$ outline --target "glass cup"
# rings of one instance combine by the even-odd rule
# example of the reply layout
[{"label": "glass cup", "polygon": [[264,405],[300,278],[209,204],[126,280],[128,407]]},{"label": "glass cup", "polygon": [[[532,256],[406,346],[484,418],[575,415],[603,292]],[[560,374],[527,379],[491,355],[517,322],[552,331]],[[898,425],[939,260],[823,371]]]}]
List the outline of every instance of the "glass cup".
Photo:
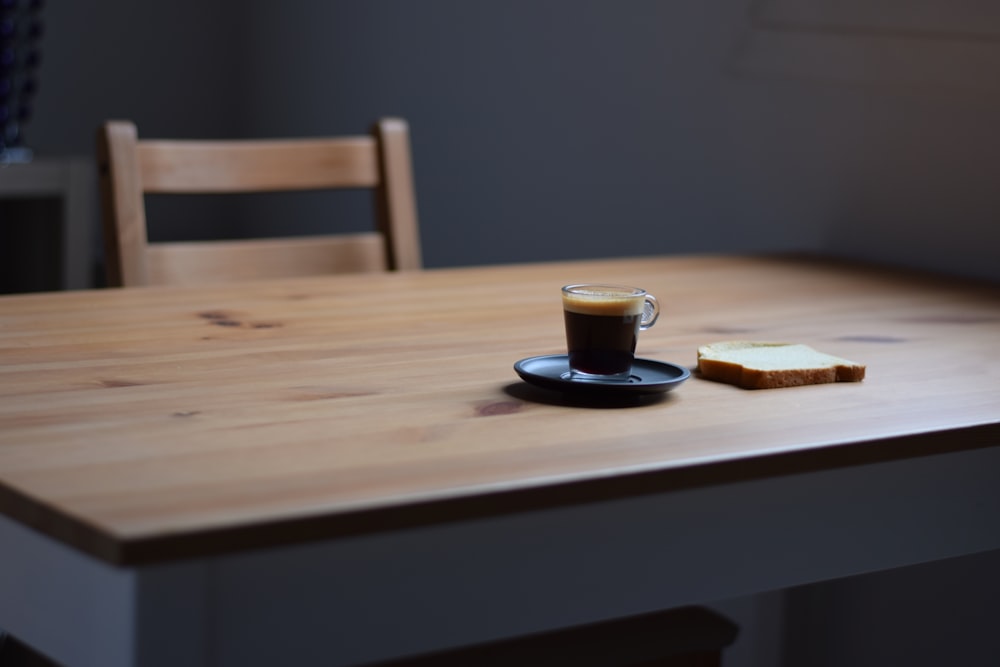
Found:
[{"label": "glass cup", "polygon": [[630,378],[638,332],[653,326],[659,315],[659,306],[656,298],[642,289],[619,285],[597,284],[577,284],[562,287],[562,299],[571,379],[597,381],[626,381]]}]

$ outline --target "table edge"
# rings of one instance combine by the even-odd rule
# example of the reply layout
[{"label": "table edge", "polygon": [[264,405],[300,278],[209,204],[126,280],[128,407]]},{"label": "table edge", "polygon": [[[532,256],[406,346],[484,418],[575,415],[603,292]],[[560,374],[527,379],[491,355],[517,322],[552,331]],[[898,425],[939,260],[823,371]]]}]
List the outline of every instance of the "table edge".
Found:
[{"label": "table edge", "polygon": [[850,443],[706,462],[511,489],[459,494],[449,497],[345,510],[330,514],[261,522],[245,525],[123,539],[72,516],[60,512],[0,484],[0,512],[21,523],[68,546],[114,566],[134,567],[211,557],[266,548],[348,538],[469,521],[514,516],[525,513],[772,478],[1000,446],[1000,422],[868,440]]}]

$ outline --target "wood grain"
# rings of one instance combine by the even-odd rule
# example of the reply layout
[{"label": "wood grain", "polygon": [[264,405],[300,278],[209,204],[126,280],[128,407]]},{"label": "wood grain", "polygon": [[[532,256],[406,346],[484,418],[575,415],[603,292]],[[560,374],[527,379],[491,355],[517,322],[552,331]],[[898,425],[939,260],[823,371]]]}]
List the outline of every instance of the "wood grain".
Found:
[{"label": "wood grain", "polygon": [[273,191],[332,187],[374,187],[379,180],[376,146],[372,137],[359,136],[347,138],[240,141],[182,141],[156,140],[144,141],[138,148],[143,188],[150,193],[168,193],[177,191],[209,193]]},{"label": "wood grain", "polygon": [[[682,484],[723,483],[735,474],[781,474],[816,466],[855,465],[866,456],[903,457],[960,448],[1000,445],[1000,287],[806,258],[704,256],[575,262],[249,282],[197,288],[163,287],[0,297],[0,511],[78,548],[115,563],[140,562],[542,507],[563,502],[668,490]],[[797,342],[868,365],[865,382],[751,392],[694,377],[669,395],[630,403],[583,403],[523,384],[511,369],[518,358],[564,351],[559,286],[588,280],[642,286],[658,297],[664,310],[656,326],[640,335],[638,355],[695,367],[697,346],[733,338]]]}]

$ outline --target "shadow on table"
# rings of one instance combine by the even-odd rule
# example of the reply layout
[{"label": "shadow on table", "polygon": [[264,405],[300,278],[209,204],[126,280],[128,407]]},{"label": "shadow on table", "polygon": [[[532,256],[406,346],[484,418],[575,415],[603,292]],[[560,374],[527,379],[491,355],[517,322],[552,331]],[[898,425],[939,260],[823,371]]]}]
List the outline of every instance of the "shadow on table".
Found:
[{"label": "shadow on table", "polygon": [[508,396],[523,401],[570,407],[579,407],[603,409],[637,408],[666,403],[672,400],[671,393],[635,394],[625,394],[590,392],[583,394],[552,390],[535,386],[525,382],[515,382],[505,386],[503,390]]}]

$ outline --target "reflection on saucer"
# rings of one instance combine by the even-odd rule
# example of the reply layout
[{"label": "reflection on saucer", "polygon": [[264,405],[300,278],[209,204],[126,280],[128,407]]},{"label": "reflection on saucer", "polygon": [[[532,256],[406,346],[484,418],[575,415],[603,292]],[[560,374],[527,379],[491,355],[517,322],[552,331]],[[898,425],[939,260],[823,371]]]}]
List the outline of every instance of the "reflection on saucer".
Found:
[{"label": "reflection on saucer", "polygon": [[578,393],[633,393],[646,394],[668,392],[683,383],[691,375],[689,370],[671,363],[639,358],[634,360],[631,377],[625,379],[605,380],[594,378],[584,379],[571,375],[567,355],[547,355],[523,359],[514,364],[514,370],[525,381],[541,387],[558,391]]}]

